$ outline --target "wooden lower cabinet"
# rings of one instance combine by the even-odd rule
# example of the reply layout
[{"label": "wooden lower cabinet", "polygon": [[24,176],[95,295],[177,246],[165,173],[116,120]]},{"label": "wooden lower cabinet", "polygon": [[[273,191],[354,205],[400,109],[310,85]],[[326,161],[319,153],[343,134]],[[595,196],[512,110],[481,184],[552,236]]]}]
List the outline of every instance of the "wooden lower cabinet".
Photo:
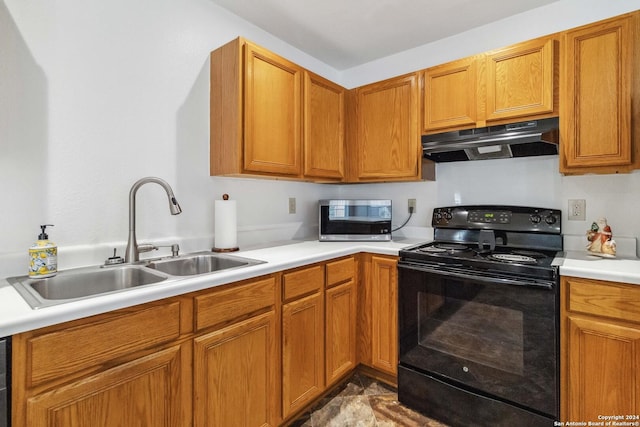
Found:
[{"label": "wooden lower cabinet", "polygon": [[372,366],[393,375],[397,375],[398,354],[397,283],[397,259],[373,256],[372,261],[371,283],[372,297],[371,301],[372,323]]},{"label": "wooden lower cabinet", "polygon": [[[323,392],[325,388],[324,375],[324,265],[315,266],[283,274],[283,288],[284,302],[282,309],[282,413],[284,420],[304,407]],[[299,294],[305,294],[300,298]]]},{"label": "wooden lower cabinet", "polygon": [[193,409],[194,427],[238,426],[251,427],[278,426],[280,419],[280,407],[279,380],[280,372],[278,291],[280,275],[269,275],[199,292],[193,298],[196,335],[193,340],[194,411]]},{"label": "wooden lower cabinet", "polygon": [[561,335],[562,339],[561,352],[561,421],[571,421],[598,422],[601,415],[640,415],[640,285],[636,285],[570,277],[562,277]]},{"label": "wooden lower cabinet", "polygon": [[349,257],[338,261],[331,262],[326,264],[327,280],[325,295],[325,369],[326,385],[328,386],[338,381],[351,371],[356,368],[358,362],[356,352],[357,293],[356,270],[356,263],[354,257]]},{"label": "wooden lower cabinet", "polygon": [[274,311],[266,313],[198,337],[194,341],[194,426],[276,426],[278,422],[278,395],[275,391],[278,387],[277,370],[273,368],[279,364],[276,337],[276,316]]},{"label": "wooden lower cabinet", "polygon": [[363,254],[361,272],[363,277],[358,295],[358,351],[360,363],[388,376],[383,379],[394,384],[397,380],[398,346],[397,283],[397,257],[380,255]]},{"label": "wooden lower cabinet", "polygon": [[276,426],[288,423],[362,363],[381,373],[382,379],[394,383],[397,360],[397,257],[382,255],[358,254],[229,284],[14,335],[12,342],[12,427],[157,427]]},{"label": "wooden lower cabinet", "polygon": [[190,397],[191,391],[189,370],[190,362],[190,343],[170,347],[139,358],[87,378],[83,378],[47,392],[30,397],[26,402],[26,416],[24,425],[29,427],[92,426],[111,427],[186,426],[190,425]]},{"label": "wooden lower cabinet", "polygon": [[12,427],[139,426],[191,426],[192,400],[191,365],[192,361],[191,342],[189,338],[189,298],[177,297],[14,335],[12,343]]},{"label": "wooden lower cabinet", "polygon": [[326,295],[326,338],[325,342],[326,362],[326,383],[330,384],[341,378],[348,372],[355,368],[357,363],[355,355],[356,345],[355,327],[356,301],[355,282],[343,284],[327,290]]}]

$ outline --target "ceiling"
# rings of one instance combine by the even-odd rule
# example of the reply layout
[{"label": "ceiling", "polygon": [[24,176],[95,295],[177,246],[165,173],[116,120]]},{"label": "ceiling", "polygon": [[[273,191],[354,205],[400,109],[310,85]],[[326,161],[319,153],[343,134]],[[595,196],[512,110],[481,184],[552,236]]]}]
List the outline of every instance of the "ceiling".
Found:
[{"label": "ceiling", "polygon": [[211,0],[219,5],[280,39],[338,70],[343,70],[419,46],[560,0],[315,0]]}]

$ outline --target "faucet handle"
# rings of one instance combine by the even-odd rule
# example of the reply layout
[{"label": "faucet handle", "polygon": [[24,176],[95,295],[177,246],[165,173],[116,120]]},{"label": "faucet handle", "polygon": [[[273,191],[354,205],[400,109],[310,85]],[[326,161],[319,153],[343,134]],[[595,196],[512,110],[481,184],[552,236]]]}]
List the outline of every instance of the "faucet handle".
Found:
[{"label": "faucet handle", "polygon": [[137,245],[137,249],[138,253],[147,252],[155,250],[158,250],[159,246],[153,245],[154,244],[149,244],[143,243],[145,244],[139,244]]},{"label": "faucet handle", "polygon": [[117,250],[115,247],[113,250],[113,256],[108,258],[105,262],[105,266],[115,265],[124,263],[125,261],[124,259],[116,254]]}]

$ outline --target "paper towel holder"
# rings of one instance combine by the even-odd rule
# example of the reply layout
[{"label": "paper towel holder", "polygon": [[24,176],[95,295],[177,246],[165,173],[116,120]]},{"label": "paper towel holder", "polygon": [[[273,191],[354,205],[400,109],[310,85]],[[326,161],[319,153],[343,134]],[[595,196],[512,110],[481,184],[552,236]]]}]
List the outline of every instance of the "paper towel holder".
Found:
[{"label": "paper towel holder", "polygon": [[[212,252],[222,253],[239,251],[239,247],[223,248],[213,247],[211,248]],[[229,199],[229,195],[225,193],[222,197],[224,201],[228,201]]]}]

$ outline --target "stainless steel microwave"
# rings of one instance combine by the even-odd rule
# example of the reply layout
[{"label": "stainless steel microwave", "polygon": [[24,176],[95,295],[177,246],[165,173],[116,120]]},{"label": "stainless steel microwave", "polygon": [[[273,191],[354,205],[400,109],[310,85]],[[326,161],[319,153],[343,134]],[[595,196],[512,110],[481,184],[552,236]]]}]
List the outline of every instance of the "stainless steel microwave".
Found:
[{"label": "stainless steel microwave", "polygon": [[366,199],[319,200],[319,241],[390,241],[392,237],[392,200]]}]

